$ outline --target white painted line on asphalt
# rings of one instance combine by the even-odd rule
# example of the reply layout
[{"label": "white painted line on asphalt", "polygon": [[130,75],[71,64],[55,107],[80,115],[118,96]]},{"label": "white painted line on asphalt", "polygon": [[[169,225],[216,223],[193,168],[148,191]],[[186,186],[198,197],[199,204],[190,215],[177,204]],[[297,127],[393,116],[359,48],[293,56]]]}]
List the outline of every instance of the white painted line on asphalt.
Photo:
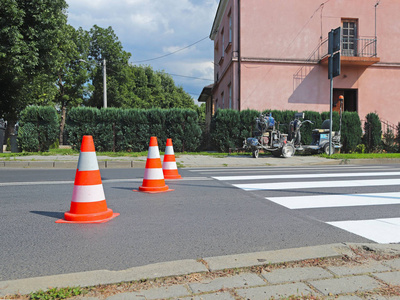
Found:
[{"label": "white painted line on asphalt", "polygon": [[335,173],[313,174],[301,174],[279,175],[264,175],[242,176],[229,176],[213,177],[214,179],[224,181],[247,180],[253,180],[274,179],[290,179],[299,178],[297,179],[304,178],[325,178],[332,177],[330,178],[347,177],[355,177],[390,176],[400,176],[400,172],[371,172],[367,173]]},{"label": "white painted line on asphalt", "polygon": [[14,182],[0,183],[0,186],[16,186],[33,185],[47,185],[66,184],[72,184],[75,182],[73,181],[38,181],[36,182]]},{"label": "white painted line on asphalt", "polygon": [[385,219],[366,220],[346,221],[342,221],[328,222],[326,223],[355,234],[366,238],[379,243],[400,243],[400,218],[389,218]]},{"label": "white painted line on asphalt", "polygon": [[400,185],[400,179],[374,179],[372,180],[332,181],[291,182],[266,183],[250,184],[234,184],[235,187],[242,189],[246,191],[269,190],[281,190],[298,189],[321,188],[346,187],[356,187],[379,186],[383,186]]},{"label": "white painted line on asphalt", "polygon": [[330,195],[306,196],[284,197],[266,197],[266,199],[290,209],[301,209],[320,208],[339,207],[360,206],[383,205],[400,204],[400,192],[398,193],[382,193],[360,194],[352,194]]},{"label": "white painted line on asphalt", "polygon": [[[36,182],[12,182],[0,183],[0,187],[5,186],[11,186],[42,185],[47,185],[68,184],[74,184],[74,181],[38,181]],[[134,179],[112,179],[102,180],[102,183],[125,182],[142,182],[144,178],[136,178]],[[209,181],[213,180],[212,178],[204,177],[187,177],[174,181]],[[175,180],[171,179],[167,181],[173,181]]]},{"label": "white painted line on asphalt", "polygon": [[[240,168],[224,167],[218,168],[198,169],[191,169],[187,168],[185,169],[191,172],[200,172],[209,173],[222,172],[226,173],[233,172],[240,172],[244,171],[255,172],[284,172],[288,171],[293,172],[295,169],[296,171],[303,170],[327,170],[327,166],[321,167],[299,167],[295,166],[289,167],[266,167],[256,166],[253,168]],[[388,170],[387,166],[352,166],[340,165],[334,166],[336,165],[329,165],[329,170],[334,171],[346,169],[358,169],[362,170],[367,169],[383,169]]]}]

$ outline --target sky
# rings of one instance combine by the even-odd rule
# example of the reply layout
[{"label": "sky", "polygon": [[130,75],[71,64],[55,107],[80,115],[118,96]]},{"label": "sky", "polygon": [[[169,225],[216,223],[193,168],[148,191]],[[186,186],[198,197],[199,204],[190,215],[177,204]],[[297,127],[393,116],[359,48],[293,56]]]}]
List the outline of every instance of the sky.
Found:
[{"label": "sky", "polygon": [[68,23],[76,28],[81,27],[88,31],[94,24],[104,28],[111,26],[122,44],[124,50],[132,54],[130,61],[132,64],[152,66],[153,70],[165,72],[172,75],[176,85],[180,86],[196,100],[197,100],[204,86],[213,83],[213,42],[209,38],[210,31],[213,23],[219,0],[82,0],[66,0],[68,7]]}]

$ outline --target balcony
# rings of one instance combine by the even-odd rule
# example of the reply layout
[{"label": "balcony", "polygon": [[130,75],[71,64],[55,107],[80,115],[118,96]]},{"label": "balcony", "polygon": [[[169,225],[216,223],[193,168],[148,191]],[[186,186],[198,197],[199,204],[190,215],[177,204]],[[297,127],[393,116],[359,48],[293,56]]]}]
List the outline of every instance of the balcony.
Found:
[{"label": "balcony", "polygon": [[[347,38],[343,38],[341,42],[341,65],[346,66],[369,66],[374,64],[380,61],[380,59],[377,55],[377,38],[360,37],[351,39]],[[320,62],[323,64],[328,64],[328,38],[321,43],[320,52],[321,58]]]}]

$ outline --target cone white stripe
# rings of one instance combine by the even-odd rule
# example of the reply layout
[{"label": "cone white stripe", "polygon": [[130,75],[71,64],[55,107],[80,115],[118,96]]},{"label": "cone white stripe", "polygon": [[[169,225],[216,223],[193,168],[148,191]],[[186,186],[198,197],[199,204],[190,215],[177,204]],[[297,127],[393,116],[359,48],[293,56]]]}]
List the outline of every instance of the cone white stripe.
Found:
[{"label": "cone white stripe", "polygon": [[158,146],[150,146],[148,152],[148,157],[146,158],[160,158],[160,154],[159,151]]},{"label": "cone white stripe", "polygon": [[164,175],[162,169],[160,168],[146,168],[145,171],[144,175],[144,179],[157,180],[164,179]]},{"label": "cone white stripe", "polygon": [[165,153],[165,155],[173,155],[174,153],[173,146],[166,146]]},{"label": "cone white stripe", "polygon": [[105,200],[105,196],[102,183],[98,185],[92,185],[86,186],[74,185],[73,193],[72,198],[72,202],[94,202],[103,201]]},{"label": "cone white stripe", "polygon": [[97,162],[96,152],[81,152],[79,158],[78,163],[78,167],[77,167],[79,171],[88,171],[99,170],[98,161]]},{"label": "cone white stripe", "polygon": [[177,169],[177,165],[176,162],[168,162],[164,161],[163,164],[163,169],[166,170]]}]

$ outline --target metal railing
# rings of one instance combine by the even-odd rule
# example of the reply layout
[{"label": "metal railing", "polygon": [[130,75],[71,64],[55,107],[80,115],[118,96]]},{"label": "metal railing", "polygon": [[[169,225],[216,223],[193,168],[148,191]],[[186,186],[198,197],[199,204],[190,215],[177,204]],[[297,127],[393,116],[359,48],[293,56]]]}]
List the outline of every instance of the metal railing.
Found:
[{"label": "metal railing", "polygon": [[[341,55],[351,57],[377,57],[377,39],[374,37],[361,37],[359,38],[342,38],[341,43]],[[321,55],[321,59],[328,55],[328,39],[326,39],[321,42],[320,51]]]}]

